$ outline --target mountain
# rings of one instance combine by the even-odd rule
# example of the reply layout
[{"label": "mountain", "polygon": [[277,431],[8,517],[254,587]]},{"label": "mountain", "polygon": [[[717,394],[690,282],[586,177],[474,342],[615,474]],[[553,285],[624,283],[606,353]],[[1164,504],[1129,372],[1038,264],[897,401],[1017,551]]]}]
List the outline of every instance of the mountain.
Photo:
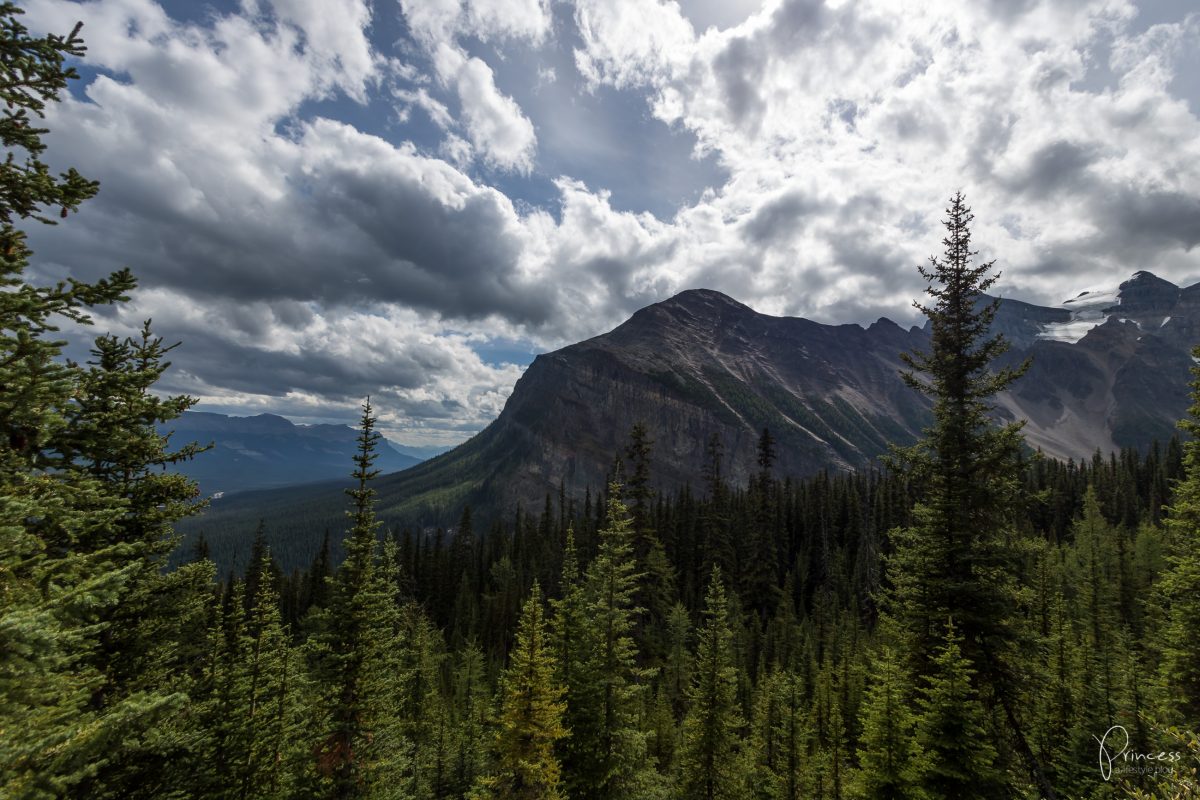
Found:
[{"label": "mountain", "polygon": [[[179,466],[180,471],[197,481],[203,494],[228,493],[347,478],[352,468],[351,458],[356,448],[356,430],[346,425],[296,425],[283,417],[268,414],[246,417],[234,417],[211,413],[188,411],[165,427],[163,432],[174,431],[173,441],[177,444],[193,441],[214,445],[212,449]],[[400,453],[396,446],[385,440],[380,445],[377,466],[384,473],[398,472],[420,463],[421,459]]]},{"label": "mountain", "polygon": [[[535,510],[560,488],[577,498],[600,489],[633,424],[643,422],[654,440],[652,472],[658,487],[699,486],[706,442],[715,432],[724,446],[724,475],[742,485],[753,468],[757,436],[767,426],[778,441],[777,473],[799,475],[871,465],[892,444],[911,444],[931,418],[927,399],[902,383],[900,353],[926,347],[929,329],[904,328],[884,318],[870,325],[832,325],[760,314],[715,290],[691,290],[643,309],[611,332],[537,357],[517,383],[501,415],[481,433],[450,452],[378,482],[380,514],[388,520],[452,525],[465,502],[484,513],[509,513],[518,504]],[[1025,420],[1028,443],[1054,457],[1082,459],[1092,454],[1169,438],[1186,410],[1191,345],[1200,340],[1200,284],[1184,289],[1141,271],[1112,291],[1085,292],[1055,308],[1002,299],[993,326],[1015,345],[1004,360],[1012,365],[1032,356],[1029,373],[997,400],[999,417]],[[241,530],[252,515],[279,519],[280,524],[316,528],[339,526],[344,500],[335,486],[250,494],[216,503],[200,527]]]}]

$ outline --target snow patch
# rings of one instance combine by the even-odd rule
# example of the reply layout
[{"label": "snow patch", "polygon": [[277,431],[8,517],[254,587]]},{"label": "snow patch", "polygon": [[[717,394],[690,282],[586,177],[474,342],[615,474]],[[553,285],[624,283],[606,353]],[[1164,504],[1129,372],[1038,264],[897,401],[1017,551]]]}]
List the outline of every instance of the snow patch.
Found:
[{"label": "snow patch", "polygon": [[1106,321],[1109,316],[1103,310],[1120,303],[1119,288],[1111,289],[1085,291],[1078,296],[1062,303],[1061,307],[1071,312],[1069,321],[1043,324],[1036,338],[1048,340],[1075,343],[1082,339],[1090,330]]}]

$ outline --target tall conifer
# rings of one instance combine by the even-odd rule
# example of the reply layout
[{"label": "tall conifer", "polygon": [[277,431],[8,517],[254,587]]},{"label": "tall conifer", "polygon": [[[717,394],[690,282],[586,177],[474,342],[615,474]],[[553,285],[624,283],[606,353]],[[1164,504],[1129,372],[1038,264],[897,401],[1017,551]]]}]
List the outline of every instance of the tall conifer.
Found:
[{"label": "tall conifer", "polygon": [[481,786],[483,796],[497,800],[559,800],[564,796],[561,787],[561,768],[554,754],[555,743],[569,734],[563,725],[563,691],[556,677],[557,666],[548,633],[540,589],[536,582],[521,614],[511,658],[502,678],[500,709],[494,748],[495,752],[493,773],[484,779]]},{"label": "tall conifer", "polygon": [[946,211],[943,258],[931,257],[929,267],[920,267],[932,305],[914,304],[930,320],[930,350],[902,355],[913,371],[901,374],[911,387],[932,397],[934,421],[921,442],[901,454],[921,494],[912,526],[896,531],[888,575],[894,587],[888,610],[903,631],[916,676],[930,676],[941,639],[939,625],[952,616],[962,635],[962,652],[987,695],[1002,705],[1016,746],[1045,797],[1056,797],[1027,741],[1018,703],[1016,588],[1017,552],[1011,543],[1014,534],[1013,515],[1020,486],[1021,422],[999,426],[992,421],[993,397],[1021,376],[1029,363],[998,369],[997,360],[1009,347],[1003,336],[990,330],[1000,301],[986,299],[985,292],[995,283],[994,262],[975,264],[970,227],[974,217],[959,192]]},{"label": "tall conifer", "polygon": [[693,681],[689,694],[689,709],[683,723],[681,743],[677,755],[676,789],[679,800],[741,800],[749,797],[748,769],[743,732],[745,725],[737,700],[738,678],[733,655],[733,635],[728,618],[728,603],[719,568],[714,567],[705,600],[705,623],[698,635]]}]

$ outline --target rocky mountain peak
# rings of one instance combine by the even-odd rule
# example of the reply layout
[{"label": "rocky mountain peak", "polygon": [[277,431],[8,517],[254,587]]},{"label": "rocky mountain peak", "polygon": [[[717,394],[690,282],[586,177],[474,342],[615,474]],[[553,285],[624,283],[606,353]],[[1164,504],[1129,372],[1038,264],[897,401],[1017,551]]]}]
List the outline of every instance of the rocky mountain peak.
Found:
[{"label": "rocky mountain peak", "polygon": [[1174,284],[1158,277],[1147,271],[1138,271],[1128,280],[1120,284],[1118,292],[1119,300],[1117,305],[1108,310],[1130,314],[1145,314],[1168,315],[1180,297],[1180,288]]}]

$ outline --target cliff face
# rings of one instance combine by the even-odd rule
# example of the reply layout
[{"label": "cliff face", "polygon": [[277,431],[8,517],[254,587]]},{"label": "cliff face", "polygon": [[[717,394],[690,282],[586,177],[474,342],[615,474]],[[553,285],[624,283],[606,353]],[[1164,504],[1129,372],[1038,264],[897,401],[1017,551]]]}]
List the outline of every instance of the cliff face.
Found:
[{"label": "cliff face", "polygon": [[[928,329],[904,329],[884,318],[868,327],[823,325],[803,319],[767,317],[715,291],[692,290],[646,308],[609,333],[538,357],[518,382],[501,417],[480,437],[487,446],[483,460],[504,461],[506,469],[479,483],[491,500],[509,508],[519,500],[528,507],[562,486],[572,496],[600,486],[634,423],[644,422],[655,442],[653,472],[659,486],[699,485],[705,443],[714,432],[724,444],[726,474],[734,483],[744,483],[753,464],[758,433],[767,426],[778,440],[780,474],[809,474],[824,469],[868,466],[892,444],[912,443],[929,420],[929,403],[900,380],[900,354],[927,346]],[[1014,344],[1005,360],[1015,364],[1032,355],[1032,369],[998,403],[1001,418],[1025,420],[1026,441],[1054,457],[1079,459],[1125,446],[1146,447],[1155,439],[1169,439],[1186,408],[1191,344],[1200,340],[1200,286],[1183,289],[1141,271],[1113,291],[1084,293],[1056,308],[1001,299],[994,327]]]},{"label": "cliff face", "polygon": [[[635,422],[645,423],[654,442],[652,468],[655,485],[670,490],[688,483],[699,487],[706,443],[714,432],[723,442],[725,477],[742,485],[753,467],[758,434],[768,426],[778,441],[778,475],[867,466],[892,444],[911,444],[930,420],[929,401],[902,383],[900,353],[927,347],[928,330],[902,328],[884,318],[866,328],[763,315],[715,291],[692,290],[646,308],[609,333],[537,357],[517,383],[500,417],[474,438],[450,452],[378,482],[380,511],[386,518],[453,525],[464,502],[487,514],[539,508],[547,493],[581,497],[587,488],[597,492]],[[1004,358],[1015,364],[1032,355],[1030,372],[997,401],[999,417],[1024,420],[1028,444],[1058,458],[1088,458],[1094,453],[1167,439],[1186,410],[1191,345],[1200,340],[1200,285],[1182,289],[1142,271],[1112,291],[1083,293],[1055,308],[1001,300],[994,327],[1015,345]],[[288,489],[265,498],[227,499],[215,504],[211,513],[229,521],[252,515],[258,504],[289,505]],[[291,498],[315,515],[325,500],[318,491]],[[340,513],[341,491],[329,489],[328,503]]]},{"label": "cliff face", "polygon": [[513,496],[536,497],[562,479],[569,493],[599,487],[634,423],[644,422],[654,440],[654,473],[664,485],[697,484],[706,443],[714,432],[723,442],[727,475],[735,482],[744,482],[762,427],[769,427],[779,443],[779,467],[783,473],[806,474],[822,469],[862,466],[886,449],[888,441],[913,442],[927,416],[927,403],[902,385],[898,377],[899,353],[923,342],[925,335],[882,321],[866,329],[853,325],[828,327],[805,320],[763,316],[719,293],[697,289],[642,310],[611,333],[538,357],[520,379],[496,427],[525,442],[537,466],[521,475]]}]

